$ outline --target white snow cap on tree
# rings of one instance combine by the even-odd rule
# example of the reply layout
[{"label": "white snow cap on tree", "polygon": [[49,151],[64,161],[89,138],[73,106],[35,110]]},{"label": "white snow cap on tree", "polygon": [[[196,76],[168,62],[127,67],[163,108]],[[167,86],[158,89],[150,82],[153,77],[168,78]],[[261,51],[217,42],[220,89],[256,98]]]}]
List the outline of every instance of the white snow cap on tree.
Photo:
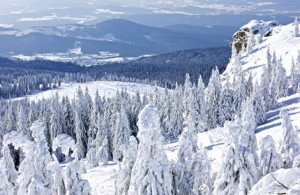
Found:
[{"label": "white snow cap on tree", "polygon": [[275,147],[275,143],[273,139],[269,134],[268,136],[264,137],[260,142],[260,151],[261,149],[260,156],[260,170],[263,176],[271,172],[273,172],[279,169],[283,166],[283,163],[281,157],[276,151]]},{"label": "white snow cap on tree", "polygon": [[66,155],[67,157],[69,154],[71,148],[72,152],[71,157],[78,159],[77,151],[77,147],[73,138],[66,134],[60,134],[54,139],[52,143],[52,147],[53,151],[54,151],[59,148],[61,149],[62,154]]},{"label": "white snow cap on tree", "polygon": [[164,152],[162,145],[163,138],[161,132],[161,128],[160,119],[157,108],[154,104],[150,103],[141,111],[138,117],[139,119],[137,124],[139,129],[138,136],[140,142],[138,150],[137,158],[132,171],[132,177],[130,186],[129,190],[129,194],[136,195],[148,195],[152,194],[161,195],[163,194],[168,195],[172,195],[172,180],[168,162],[166,154]]},{"label": "white snow cap on tree", "polygon": [[283,119],[281,127],[283,131],[282,140],[280,140],[279,145],[279,151],[282,157],[283,162],[284,164],[284,168],[290,168],[292,167],[294,158],[300,154],[299,138],[298,137],[291,122],[291,121],[288,110],[286,109],[285,109],[280,112],[280,117],[284,118]]}]

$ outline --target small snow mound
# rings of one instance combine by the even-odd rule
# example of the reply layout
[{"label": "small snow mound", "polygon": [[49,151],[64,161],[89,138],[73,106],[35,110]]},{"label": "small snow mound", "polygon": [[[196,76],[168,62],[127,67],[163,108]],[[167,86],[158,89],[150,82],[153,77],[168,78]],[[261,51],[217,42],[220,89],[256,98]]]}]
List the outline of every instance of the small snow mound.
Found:
[{"label": "small snow mound", "polygon": [[258,181],[258,183],[253,186],[250,195],[263,194],[277,194],[284,193],[291,194],[286,192],[289,190],[285,188],[288,188],[294,192],[300,188],[296,189],[295,188],[300,185],[298,183],[300,172],[300,168],[292,168],[290,169],[280,169],[263,177],[263,178]]},{"label": "small snow mound", "polygon": [[300,193],[300,181],[299,179],[298,184],[294,185],[290,190],[288,190],[287,194],[290,195],[299,195]]}]

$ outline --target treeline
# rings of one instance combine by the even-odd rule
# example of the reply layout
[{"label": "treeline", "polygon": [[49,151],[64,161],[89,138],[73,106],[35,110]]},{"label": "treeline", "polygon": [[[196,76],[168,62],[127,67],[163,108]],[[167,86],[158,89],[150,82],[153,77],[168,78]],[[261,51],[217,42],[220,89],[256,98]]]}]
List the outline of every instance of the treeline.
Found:
[{"label": "treeline", "polygon": [[207,84],[213,68],[218,67],[221,73],[225,70],[229,57],[229,48],[225,48],[198,49],[181,51],[173,53],[149,57],[145,57],[134,61],[123,63],[115,63],[102,66],[84,67],[69,63],[35,60],[37,61],[15,61],[4,58],[0,58],[0,98],[4,99],[28,95],[38,91],[58,87],[62,82],[66,83],[73,82],[83,82],[95,80],[108,80],[125,81],[149,83],[172,88],[176,87],[176,83],[183,84],[186,73],[190,74],[192,82],[196,82],[200,74],[206,84]]},{"label": "treeline", "polygon": [[99,67],[95,66],[90,68],[90,73],[98,77],[102,77],[105,75],[112,75],[118,77],[135,78],[133,79],[156,81],[162,86],[174,88],[176,83],[183,85],[186,73],[190,74],[191,80],[193,82],[197,82],[199,75],[201,75],[205,84],[207,84],[213,68],[217,67],[221,73],[225,70],[228,63],[231,51],[229,47],[222,47],[218,48],[198,49],[186,50],[165,54],[150,57],[146,57],[133,61],[125,63],[115,63],[109,64]]}]

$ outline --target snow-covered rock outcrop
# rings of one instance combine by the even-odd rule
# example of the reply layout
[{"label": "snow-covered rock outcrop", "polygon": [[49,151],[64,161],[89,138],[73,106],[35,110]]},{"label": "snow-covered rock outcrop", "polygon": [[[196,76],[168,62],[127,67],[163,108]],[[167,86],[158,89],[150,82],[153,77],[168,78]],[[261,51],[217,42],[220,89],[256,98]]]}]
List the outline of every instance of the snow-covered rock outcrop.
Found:
[{"label": "snow-covered rock outcrop", "polygon": [[[233,37],[233,41],[232,45],[234,45],[236,49],[240,56],[240,62],[242,69],[246,71],[251,72],[255,80],[261,78],[263,67],[267,65],[268,55],[268,51],[272,58],[275,54],[277,61],[281,59],[283,66],[286,70],[287,76],[290,76],[292,64],[292,58],[296,63],[299,55],[300,47],[300,36],[296,34],[299,27],[298,22],[293,22],[289,24],[285,25],[278,25],[276,21],[272,21],[266,22],[253,20],[241,28]],[[231,60],[224,74],[229,74],[235,60]],[[249,42],[251,42],[252,47],[248,48],[248,46]],[[249,33],[252,32],[252,35]]]},{"label": "snow-covered rock outcrop", "polygon": [[275,21],[269,21],[267,22],[263,21],[251,20],[249,23],[240,28],[240,30],[236,32],[233,36],[232,45],[234,45],[237,50],[238,54],[242,49],[248,48],[247,47],[248,38],[250,37],[250,32],[251,34],[257,37],[268,37],[272,35],[272,28],[278,26],[278,22],[274,20]]}]

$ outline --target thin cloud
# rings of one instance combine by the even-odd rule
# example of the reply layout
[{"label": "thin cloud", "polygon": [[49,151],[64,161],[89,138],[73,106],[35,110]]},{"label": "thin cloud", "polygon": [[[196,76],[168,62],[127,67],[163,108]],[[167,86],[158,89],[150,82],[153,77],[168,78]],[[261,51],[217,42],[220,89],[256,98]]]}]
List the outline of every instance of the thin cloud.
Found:
[{"label": "thin cloud", "polygon": [[20,22],[32,22],[43,21],[47,21],[54,20],[58,18],[57,15],[53,14],[54,15],[39,17],[35,18],[31,17],[21,18],[16,21]]},{"label": "thin cloud", "polygon": [[57,19],[57,17],[54,13],[54,15],[48,16],[39,17],[35,18],[21,18],[16,21],[20,22],[33,22],[46,21],[53,20]]},{"label": "thin cloud", "polygon": [[11,28],[15,25],[13,24],[0,24],[0,27],[5,28]]},{"label": "thin cloud", "polygon": [[19,10],[17,11],[12,11],[11,10],[10,15],[19,15],[24,13],[24,10]]},{"label": "thin cloud", "polygon": [[117,15],[121,15],[125,14],[125,12],[115,11],[113,11],[109,9],[96,9],[94,13],[97,14],[108,14]]},{"label": "thin cloud", "polygon": [[192,13],[188,12],[180,11],[168,10],[164,10],[156,9],[151,11],[154,13],[159,14],[177,14],[181,15],[196,16],[200,14],[197,14]]},{"label": "thin cloud", "polygon": [[29,18],[21,18],[16,21],[21,22],[38,22],[43,21],[60,20],[68,20],[73,21],[79,24],[81,24],[92,21],[96,19],[96,17],[92,16],[77,17],[65,16],[58,16],[54,14],[53,15],[40,17],[35,18],[31,17]]}]

